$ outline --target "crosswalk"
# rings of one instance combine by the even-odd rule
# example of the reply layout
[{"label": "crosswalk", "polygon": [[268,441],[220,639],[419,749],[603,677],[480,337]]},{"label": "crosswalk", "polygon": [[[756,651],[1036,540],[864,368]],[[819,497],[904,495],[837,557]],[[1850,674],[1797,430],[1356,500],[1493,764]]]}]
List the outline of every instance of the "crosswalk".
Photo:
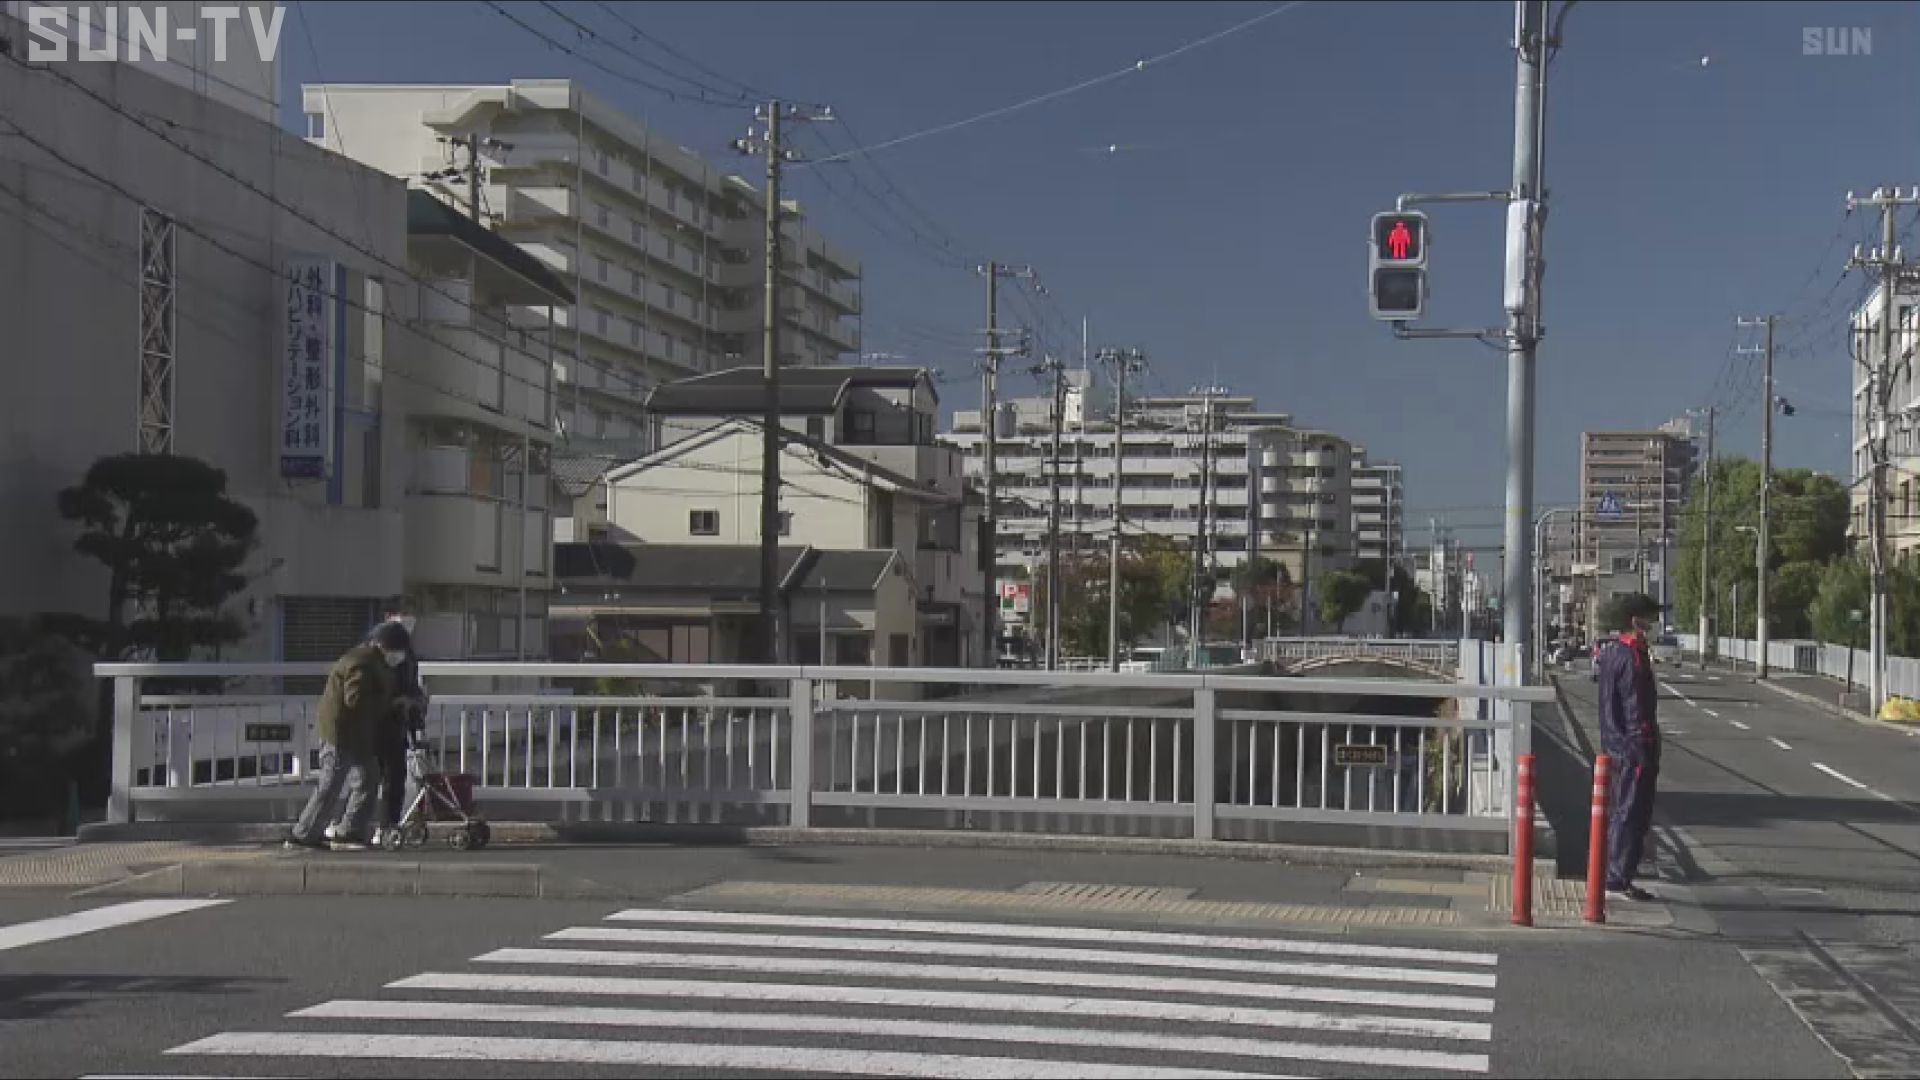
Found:
[{"label": "crosswalk", "polygon": [[1295,1075],[1473,1075],[1489,1071],[1497,959],[1492,953],[1312,939],[1050,925],[637,907],[613,913],[596,925],[561,928],[533,945],[488,950],[456,970],[426,971],[394,981],[373,997],[334,999],[294,1011],[268,1030],[225,1031],[172,1048],[169,1058],[200,1073],[226,1066],[335,1074],[361,1066],[432,1062],[517,1076],[542,1065],[568,1076],[593,1067],[622,1075],[755,1072],[902,1077],[1241,1077]]}]

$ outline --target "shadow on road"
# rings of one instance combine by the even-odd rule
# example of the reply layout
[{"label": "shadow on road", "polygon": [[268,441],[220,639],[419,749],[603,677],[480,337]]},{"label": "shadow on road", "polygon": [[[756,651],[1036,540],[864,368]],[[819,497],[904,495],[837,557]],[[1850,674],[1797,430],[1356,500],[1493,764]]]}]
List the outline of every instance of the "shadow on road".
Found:
[{"label": "shadow on road", "polygon": [[0,975],[0,1021],[44,1019],[99,1003],[111,1006],[112,999],[134,996],[227,995],[249,995],[281,980],[223,976],[61,975]]}]

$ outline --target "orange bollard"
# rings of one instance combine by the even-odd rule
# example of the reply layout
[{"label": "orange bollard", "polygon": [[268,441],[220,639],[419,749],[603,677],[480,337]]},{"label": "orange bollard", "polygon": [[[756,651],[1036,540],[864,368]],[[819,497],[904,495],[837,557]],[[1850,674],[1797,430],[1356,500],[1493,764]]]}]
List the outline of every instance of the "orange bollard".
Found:
[{"label": "orange bollard", "polygon": [[1586,903],[1584,917],[1587,923],[1602,924],[1606,921],[1605,908],[1605,884],[1607,860],[1607,842],[1611,760],[1607,755],[1601,755],[1596,758],[1592,802]]},{"label": "orange bollard", "polygon": [[1512,922],[1518,926],[1533,926],[1534,802],[1534,756],[1526,755],[1519,758],[1514,847],[1515,862],[1513,875]]}]

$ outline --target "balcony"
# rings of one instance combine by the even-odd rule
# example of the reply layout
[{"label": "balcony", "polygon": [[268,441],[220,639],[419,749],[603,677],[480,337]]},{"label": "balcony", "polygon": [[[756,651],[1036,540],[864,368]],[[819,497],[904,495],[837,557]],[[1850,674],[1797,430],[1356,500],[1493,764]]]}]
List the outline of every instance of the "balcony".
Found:
[{"label": "balcony", "polygon": [[553,186],[516,186],[509,189],[505,219],[507,224],[541,224],[553,221],[569,219],[575,214],[578,205],[571,188]]},{"label": "balcony", "polygon": [[546,427],[550,413],[545,355],[517,345],[509,350],[498,337],[470,327],[434,324],[428,329],[432,344],[420,351],[420,380],[432,387],[445,389],[448,393],[425,393],[417,408],[420,413],[495,422],[516,421]]}]

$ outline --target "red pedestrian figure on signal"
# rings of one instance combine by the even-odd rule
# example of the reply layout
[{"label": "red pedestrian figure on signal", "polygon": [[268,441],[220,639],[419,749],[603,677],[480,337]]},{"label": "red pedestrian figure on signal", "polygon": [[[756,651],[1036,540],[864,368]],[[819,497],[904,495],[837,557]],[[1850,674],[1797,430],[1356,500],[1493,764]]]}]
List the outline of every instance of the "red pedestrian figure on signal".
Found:
[{"label": "red pedestrian figure on signal", "polygon": [[1412,240],[1412,235],[1404,220],[1396,221],[1388,236],[1388,245],[1391,258],[1398,259],[1407,258]]}]

